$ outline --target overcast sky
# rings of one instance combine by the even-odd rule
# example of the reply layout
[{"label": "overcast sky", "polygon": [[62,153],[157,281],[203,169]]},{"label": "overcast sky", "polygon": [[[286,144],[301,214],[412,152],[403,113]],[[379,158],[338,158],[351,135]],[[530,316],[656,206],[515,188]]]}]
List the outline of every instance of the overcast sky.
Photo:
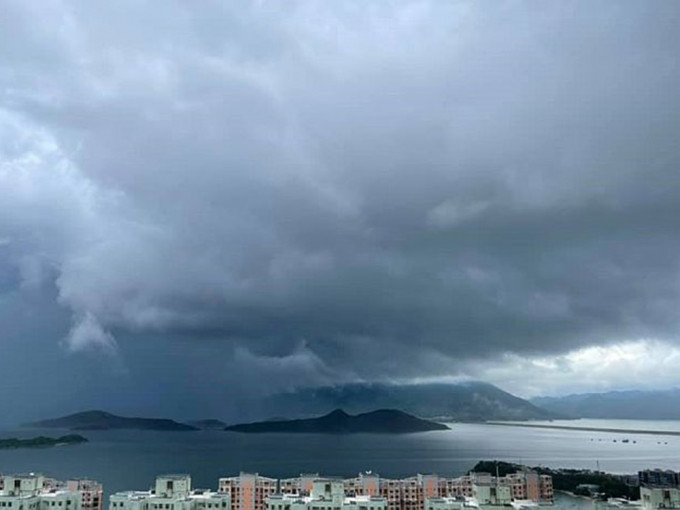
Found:
[{"label": "overcast sky", "polygon": [[125,412],[227,417],[246,409],[250,398],[284,389],[360,380],[403,381],[483,379],[523,396],[638,387],[680,386],[680,165],[680,2],[671,1],[505,1],[189,2],[0,0],[0,385],[17,419],[96,407]]}]

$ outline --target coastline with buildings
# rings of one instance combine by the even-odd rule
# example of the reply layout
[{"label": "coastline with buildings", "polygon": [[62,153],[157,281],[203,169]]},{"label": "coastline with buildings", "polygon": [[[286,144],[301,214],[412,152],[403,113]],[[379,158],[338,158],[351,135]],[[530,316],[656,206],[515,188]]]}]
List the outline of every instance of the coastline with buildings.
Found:
[{"label": "coastline with buildings", "polygon": [[[583,470],[553,470],[554,477],[526,467],[510,472],[511,464],[503,463],[479,462],[475,468],[495,466],[496,473],[470,471],[467,475],[454,478],[441,477],[436,474],[421,474],[399,479],[385,478],[369,470],[349,478],[323,476],[318,473],[309,473],[290,478],[277,479],[254,473],[243,472],[236,476],[219,478],[216,490],[194,488],[189,474],[159,475],[148,490],[130,490],[115,492],[109,496],[109,506],[104,505],[104,489],[101,483],[87,479],[58,480],[34,473],[0,476],[0,510],[463,510],[473,508],[487,510],[502,507],[521,509],[555,504],[558,491],[581,497],[592,503],[594,509],[627,507],[648,510],[680,509],[680,473],[668,470],[644,470],[635,475],[619,475]],[[605,485],[615,479],[634,489],[628,497],[608,497]]]},{"label": "coastline with buildings", "polygon": [[[109,498],[109,510],[459,510],[463,508],[487,506],[506,506],[520,503],[553,504],[554,496],[551,477],[531,471],[523,471],[500,477],[485,473],[474,473],[456,478],[444,478],[434,474],[424,475],[420,474],[402,479],[389,479],[372,472],[366,472],[352,478],[323,477],[316,473],[285,479],[271,478],[254,473],[241,473],[237,476],[219,478],[217,490],[193,489],[191,475],[166,475],[158,476],[153,487],[147,490],[135,490],[112,493]],[[60,482],[39,474],[0,476],[0,510],[103,510],[103,486],[90,480],[72,480]]]},{"label": "coastline with buildings", "polygon": [[317,473],[279,480],[254,473],[242,473],[237,476],[220,478],[217,491],[193,490],[190,475],[166,475],[157,477],[154,488],[147,491],[125,491],[111,495],[109,510],[361,510],[458,510],[466,508],[509,506],[514,503],[551,505],[555,499],[550,477],[529,471],[498,477],[485,473],[474,473],[458,478],[442,478],[436,475],[418,475],[403,479],[386,479],[373,472],[362,473],[353,478],[322,477]]},{"label": "coastline with buildings", "polygon": [[21,474],[0,476],[0,509],[5,510],[103,510],[103,486],[98,482],[87,479],[73,479],[64,482],[35,473]]}]

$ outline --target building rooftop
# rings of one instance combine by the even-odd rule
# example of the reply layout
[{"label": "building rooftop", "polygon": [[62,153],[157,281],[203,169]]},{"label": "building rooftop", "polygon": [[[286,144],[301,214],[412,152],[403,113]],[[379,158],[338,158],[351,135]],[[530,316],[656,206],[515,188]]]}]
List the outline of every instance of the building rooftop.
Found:
[{"label": "building rooftop", "polygon": [[344,497],[344,503],[350,503],[369,502],[373,501],[378,502],[386,501],[385,498],[377,496],[361,495],[356,496]]},{"label": "building rooftop", "polygon": [[153,495],[152,491],[123,491],[121,492],[113,493],[110,497],[123,497],[136,500],[141,499],[147,498]]}]

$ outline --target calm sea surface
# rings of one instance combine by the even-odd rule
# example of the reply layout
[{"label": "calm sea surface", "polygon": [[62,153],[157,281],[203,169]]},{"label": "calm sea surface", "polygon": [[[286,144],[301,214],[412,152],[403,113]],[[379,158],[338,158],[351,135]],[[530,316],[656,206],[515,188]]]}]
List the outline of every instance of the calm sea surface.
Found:
[{"label": "calm sea surface", "polygon": [[[680,437],[636,434],[543,429],[458,423],[450,425],[452,430],[393,436],[360,434],[344,436],[282,434],[245,434],[217,431],[177,432],[129,431],[102,431],[82,432],[91,441],[85,444],[44,449],[0,450],[0,473],[38,471],[57,478],[88,477],[104,482],[106,494],[120,490],[148,488],[158,473],[191,473],[195,487],[216,488],[218,477],[237,474],[241,471],[253,471],[273,477],[291,477],[303,472],[318,472],[324,475],[355,476],[359,471],[372,470],[386,477],[402,477],[421,472],[435,472],[445,476],[462,475],[481,459],[493,459],[553,467],[596,468],[598,462],[602,470],[620,473],[632,473],[645,468],[665,468],[680,469]],[[668,422],[605,420],[577,420],[563,423],[575,426],[589,426],[605,428],[680,431],[680,422]],[[53,435],[61,431],[22,430],[2,431],[0,437],[30,437],[40,434]],[[581,508],[584,503],[575,502],[576,507]]]}]

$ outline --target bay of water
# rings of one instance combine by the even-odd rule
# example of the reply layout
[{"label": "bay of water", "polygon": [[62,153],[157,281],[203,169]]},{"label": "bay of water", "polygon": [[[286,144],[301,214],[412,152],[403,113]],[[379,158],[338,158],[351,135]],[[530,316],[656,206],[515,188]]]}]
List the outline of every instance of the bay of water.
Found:
[{"label": "bay of water", "polygon": [[[195,487],[216,489],[218,477],[236,475],[242,470],[278,478],[296,476],[303,472],[318,472],[323,475],[354,476],[361,471],[372,470],[386,477],[404,477],[419,473],[435,472],[443,476],[458,476],[468,471],[477,461],[496,459],[536,466],[596,469],[597,461],[601,470],[618,473],[633,473],[646,468],[680,469],[680,437],[637,434],[526,428],[519,427],[452,423],[451,430],[399,435],[358,434],[354,435],[246,434],[218,431],[176,432],[132,431],[83,431],[89,443],[43,449],[0,450],[0,473],[39,472],[56,478],[87,477],[103,482],[106,495],[116,491],[148,488],[159,473],[190,473]],[[654,430],[680,430],[680,422],[625,421],[617,420],[578,420],[566,422],[576,426]],[[1,431],[0,437],[32,437],[40,434],[54,436],[63,431],[23,429],[16,431]]]}]

